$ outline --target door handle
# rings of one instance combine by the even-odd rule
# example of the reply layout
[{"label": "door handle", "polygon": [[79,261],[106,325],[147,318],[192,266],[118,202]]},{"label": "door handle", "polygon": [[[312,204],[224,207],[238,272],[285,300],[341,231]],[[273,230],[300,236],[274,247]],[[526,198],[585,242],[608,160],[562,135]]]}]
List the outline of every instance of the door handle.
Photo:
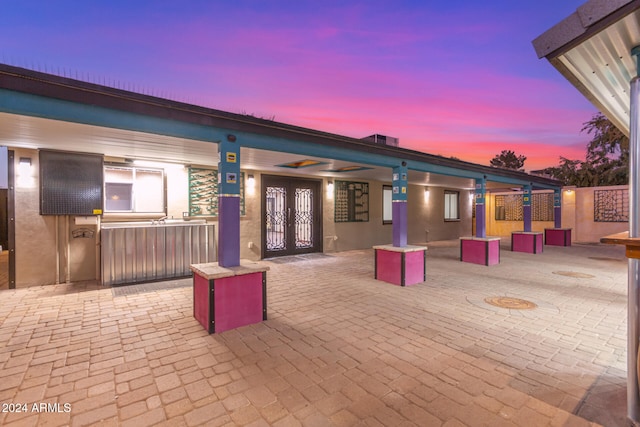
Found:
[{"label": "door handle", "polygon": [[287,209],[287,225],[290,226],[291,224],[291,209],[289,206]]}]

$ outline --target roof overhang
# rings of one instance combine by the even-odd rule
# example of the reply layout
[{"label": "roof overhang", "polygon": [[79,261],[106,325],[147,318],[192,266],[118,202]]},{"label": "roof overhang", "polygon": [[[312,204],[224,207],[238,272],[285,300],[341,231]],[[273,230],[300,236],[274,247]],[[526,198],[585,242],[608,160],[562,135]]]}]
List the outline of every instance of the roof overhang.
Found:
[{"label": "roof overhang", "polygon": [[635,59],[631,56],[631,48],[640,45],[640,0],[590,0],[580,7],[571,15],[534,40],[533,44],[539,58],[545,58],[587,98],[625,134],[629,136],[629,115],[630,105],[629,96],[630,80],[637,75]]},{"label": "roof overhang", "polygon": [[[389,179],[390,169],[405,164],[414,177],[413,183],[471,189],[475,187],[474,180],[484,177],[489,181],[516,186],[533,184],[534,189],[559,188],[559,181],[527,174],[523,172],[499,169],[401,148],[374,144],[362,140],[262,119],[205,108],[0,64],[0,145],[29,148],[60,149],[101,153],[107,156],[139,157],[195,164],[217,164],[217,143],[232,134],[241,142],[244,158],[250,160],[251,166],[264,171],[282,171],[273,165],[310,158],[331,164],[317,170],[303,169],[321,176],[355,176],[367,178]],[[366,167],[363,171],[340,175],[330,170],[358,165]]]}]

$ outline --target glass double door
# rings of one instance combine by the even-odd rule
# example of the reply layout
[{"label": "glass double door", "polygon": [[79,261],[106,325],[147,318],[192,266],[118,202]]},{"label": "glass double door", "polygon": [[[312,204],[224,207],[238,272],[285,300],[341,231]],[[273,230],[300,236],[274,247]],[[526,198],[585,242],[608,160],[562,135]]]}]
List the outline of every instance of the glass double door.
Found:
[{"label": "glass double door", "polygon": [[316,252],[322,251],[322,223],[321,188],[320,181],[300,179],[286,177],[263,175],[262,179],[263,245],[263,258],[271,257]]}]

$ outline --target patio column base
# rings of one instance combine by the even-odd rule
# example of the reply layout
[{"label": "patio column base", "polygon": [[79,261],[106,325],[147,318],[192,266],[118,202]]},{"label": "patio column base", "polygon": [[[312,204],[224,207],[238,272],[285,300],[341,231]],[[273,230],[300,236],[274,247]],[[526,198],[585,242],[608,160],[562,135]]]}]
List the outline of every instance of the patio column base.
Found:
[{"label": "patio column base", "polygon": [[412,285],[426,281],[426,255],[427,247],[409,245],[398,247],[390,245],[373,246],[375,253],[375,271],[374,275],[375,279],[387,282],[395,285],[404,286]]},{"label": "patio column base", "polygon": [[519,231],[517,232],[512,232],[511,241],[511,251],[529,253],[535,254],[543,252],[543,232],[529,232]]},{"label": "patio column base", "polygon": [[460,261],[489,266],[492,265],[496,265],[500,263],[500,237],[460,237]]},{"label": "patio column base", "polygon": [[239,266],[231,267],[222,267],[217,263],[192,264],[191,269],[193,273],[193,296],[194,316],[208,333],[217,333],[247,325],[257,323],[267,319],[266,271],[270,268],[253,262],[241,260]]},{"label": "patio column base", "polygon": [[571,246],[571,228],[545,228],[545,244],[553,246]]}]

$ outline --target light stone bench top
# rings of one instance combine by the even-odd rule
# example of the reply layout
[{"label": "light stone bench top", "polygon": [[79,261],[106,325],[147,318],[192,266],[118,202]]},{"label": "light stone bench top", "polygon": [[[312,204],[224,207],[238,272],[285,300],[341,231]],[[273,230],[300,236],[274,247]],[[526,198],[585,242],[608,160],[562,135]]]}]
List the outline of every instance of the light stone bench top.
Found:
[{"label": "light stone bench top", "polygon": [[264,272],[269,270],[269,267],[261,263],[254,262],[245,260],[241,260],[239,266],[227,267],[221,267],[217,262],[196,264],[190,265],[191,271],[200,276],[209,280],[243,275],[260,272]]}]

